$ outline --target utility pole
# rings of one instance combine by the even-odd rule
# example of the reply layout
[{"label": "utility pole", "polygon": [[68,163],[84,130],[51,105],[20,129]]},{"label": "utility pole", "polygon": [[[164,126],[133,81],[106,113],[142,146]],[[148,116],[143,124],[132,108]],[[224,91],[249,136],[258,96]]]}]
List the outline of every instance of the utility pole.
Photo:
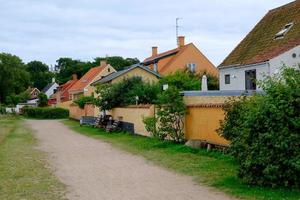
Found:
[{"label": "utility pole", "polygon": [[176,40],[177,46],[179,42],[178,39],[178,32],[179,28],[178,21],[183,18],[176,18]]}]

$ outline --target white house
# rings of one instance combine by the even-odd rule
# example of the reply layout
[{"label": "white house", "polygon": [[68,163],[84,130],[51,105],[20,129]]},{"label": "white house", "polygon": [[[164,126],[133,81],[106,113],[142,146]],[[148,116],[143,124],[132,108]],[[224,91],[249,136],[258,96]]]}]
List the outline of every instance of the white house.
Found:
[{"label": "white house", "polygon": [[47,95],[47,99],[48,98],[53,94],[54,94],[59,86],[55,81],[55,78],[52,78],[52,82],[46,85],[42,91],[44,93]]},{"label": "white house", "polygon": [[300,64],[300,0],[297,0],[283,6],[270,10],[230,54],[225,59],[218,68],[220,77],[220,90],[261,90],[256,84],[257,80],[262,80],[265,75],[272,75],[278,73],[283,66],[294,67],[298,67]]}]

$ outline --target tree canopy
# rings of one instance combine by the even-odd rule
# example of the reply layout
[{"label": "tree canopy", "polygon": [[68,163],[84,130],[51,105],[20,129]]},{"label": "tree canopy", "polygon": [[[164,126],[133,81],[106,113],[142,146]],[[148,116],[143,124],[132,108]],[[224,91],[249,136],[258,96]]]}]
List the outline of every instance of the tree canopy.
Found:
[{"label": "tree canopy", "polygon": [[31,84],[32,86],[37,88],[40,90],[42,90],[47,84],[51,82],[51,78],[55,76],[54,75],[53,73],[49,71],[49,69],[47,65],[39,61],[32,61],[26,64],[26,71],[30,73],[30,78]]},{"label": "tree canopy", "polygon": [[118,71],[123,69],[133,64],[139,63],[139,60],[136,58],[124,58],[120,56],[113,56],[109,57],[97,57],[92,61],[83,61],[70,58],[60,58],[56,61],[57,63],[55,67],[58,71],[57,76],[59,83],[63,83],[69,80],[72,75],[73,74],[77,74],[79,78],[85,74],[90,68],[95,67],[100,65],[100,61],[104,60]]},{"label": "tree canopy", "polygon": [[6,97],[13,94],[18,94],[26,90],[26,89],[29,85],[30,81],[30,75],[26,70],[25,66],[21,59],[17,56],[5,53],[0,53],[0,103],[4,103]]}]

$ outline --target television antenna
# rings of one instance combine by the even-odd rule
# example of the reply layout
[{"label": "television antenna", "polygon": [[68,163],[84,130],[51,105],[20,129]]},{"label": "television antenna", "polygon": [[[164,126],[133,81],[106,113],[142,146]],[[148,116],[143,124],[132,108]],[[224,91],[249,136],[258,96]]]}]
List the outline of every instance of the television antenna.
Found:
[{"label": "television antenna", "polygon": [[178,33],[180,25],[179,27],[178,22],[178,21],[182,19],[183,18],[176,18],[176,36],[177,46],[179,42],[178,39]]}]

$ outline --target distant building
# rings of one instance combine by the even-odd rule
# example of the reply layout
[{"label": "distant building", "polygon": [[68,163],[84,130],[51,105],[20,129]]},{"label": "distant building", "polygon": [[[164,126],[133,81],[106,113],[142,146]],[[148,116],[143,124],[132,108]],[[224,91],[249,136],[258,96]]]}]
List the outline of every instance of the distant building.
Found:
[{"label": "distant building", "polygon": [[28,92],[29,98],[27,101],[27,103],[37,103],[38,99],[38,96],[40,92],[41,91],[36,88],[29,87],[26,91],[27,94]]},{"label": "distant building", "polygon": [[69,92],[69,89],[78,81],[77,76],[78,75],[74,74],[72,75],[72,79],[63,84],[59,86],[57,92],[50,97],[51,101],[51,104],[57,104],[55,103],[65,102],[71,100],[71,96]]},{"label": "distant building", "polygon": [[89,96],[93,94],[94,92],[94,87],[90,87],[90,84],[97,80],[98,80],[112,73],[116,72],[116,70],[110,65],[105,62],[107,61],[101,61],[100,66],[92,68],[77,81],[68,91],[70,95],[71,98],[69,99],[74,100],[79,98],[82,96]]},{"label": "distant building", "polygon": [[143,80],[142,81],[149,83],[155,83],[159,81],[160,75],[156,72],[152,70],[151,70],[147,67],[143,66],[139,64],[135,64],[125,69],[111,74],[103,78],[96,81],[91,84],[93,86],[95,86],[99,84],[108,83],[112,83],[112,84],[121,82],[122,81],[125,79],[133,77],[139,77]]},{"label": "distant building", "polygon": [[256,84],[257,80],[262,80],[265,75],[272,75],[278,73],[283,65],[291,67],[297,67],[300,62],[300,0],[297,0],[293,2],[269,11],[263,18],[241,42],[227,57],[221,64],[219,67],[220,79],[220,90],[261,90]]},{"label": "distant building", "polygon": [[46,94],[47,98],[49,99],[51,95],[52,95],[58,90],[56,89],[60,86],[55,82],[55,78],[52,78],[52,82],[48,84],[43,88],[42,92]]},{"label": "distant building", "polygon": [[206,72],[216,76],[218,76],[218,70],[209,60],[193,43],[185,44],[185,40],[184,36],[178,36],[178,47],[164,52],[158,53],[158,47],[152,47],[152,55],[144,60],[142,64],[155,71],[162,75],[166,75],[174,72],[180,70],[188,70],[195,73],[201,73]]}]

